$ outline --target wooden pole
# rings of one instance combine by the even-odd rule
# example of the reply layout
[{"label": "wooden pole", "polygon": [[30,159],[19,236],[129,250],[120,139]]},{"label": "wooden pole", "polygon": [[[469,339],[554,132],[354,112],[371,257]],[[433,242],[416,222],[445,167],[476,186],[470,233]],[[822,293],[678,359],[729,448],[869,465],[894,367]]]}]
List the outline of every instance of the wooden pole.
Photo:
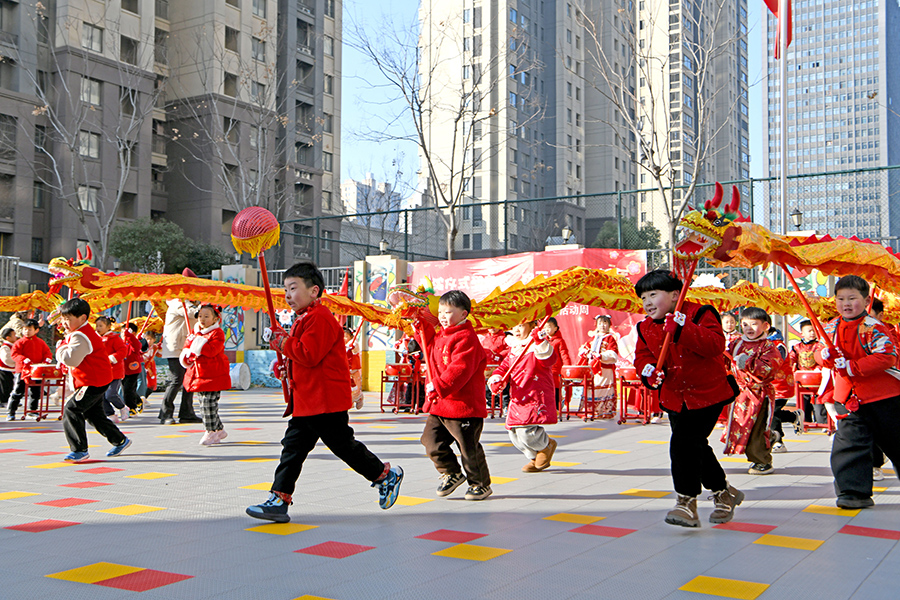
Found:
[{"label": "wooden pole", "polygon": [[[680,312],[684,302],[698,261],[693,261],[690,265],[682,288],[676,303],[674,312]],[[667,332],[662,345],[656,367],[658,373],[662,368],[670,346],[674,333]]]}]

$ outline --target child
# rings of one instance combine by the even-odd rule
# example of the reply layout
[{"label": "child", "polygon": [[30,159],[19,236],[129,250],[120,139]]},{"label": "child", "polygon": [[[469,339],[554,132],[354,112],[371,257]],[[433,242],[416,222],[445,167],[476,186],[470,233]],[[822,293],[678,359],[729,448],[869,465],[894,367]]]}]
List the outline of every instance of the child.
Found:
[{"label": "child", "polygon": [[752,463],[749,474],[764,475],[773,472],[770,429],[775,410],[773,381],[783,364],[776,342],[768,338],[770,318],[764,310],[756,307],[748,307],[741,312],[742,337],[732,342],[728,347],[742,391],[733,406],[723,440],[726,444],[725,454],[734,454],[744,452]]},{"label": "child", "polygon": [[836,351],[825,348],[818,353],[817,362],[832,370],[835,378],[835,400],[845,405],[849,412],[838,424],[832,447],[831,464],[837,495],[836,506],[846,509],[859,509],[874,506],[872,495],[873,470],[872,455],[873,443],[877,445],[895,465],[900,464],[900,440],[895,432],[900,419],[900,373],[896,368],[897,353],[886,326],[865,313],[870,288],[866,281],[855,275],[841,277],[835,285],[835,301],[839,317],[825,325],[825,332],[833,341]]},{"label": "child", "polygon": [[199,444],[210,445],[221,442],[227,435],[218,413],[218,405],[221,391],[232,388],[228,359],[224,353],[225,335],[220,326],[221,315],[218,307],[205,303],[196,314],[195,332],[187,337],[185,346],[180,355],[180,362],[185,369],[184,388],[190,392],[199,392],[199,399],[202,417],[206,431]]},{"label": "child", "polygon": [[141,405],[144,409],[148,404],[147,400],[151,393],[157,391],[158,384],[157,373],[155,358],[162,356],[160,351],[161,345],[159,338],[160,336],[155,332],[147,330],[142,336],[146,342],[147,348],[142,355],[142,359],[144,364],[146,384],[146,396],[141,398]]},{"label": "child", "polygon": [[[741,504],[745,494],[728,484],[725,474],[708,442],[709,437],[724,406],[734,400],[737,390],[727,375],[723,355],[725,348],[724,335],[717,311],[710,306],[685,301],[681,311],[673,313],[683,283],[668,270],[654,270],[645,275],[635,284],[635,291],[642,300],[647,317],[638,323],[634,364],[645,386],[659,391],[661,407],[668,412],[672,432],[670,443],[671,472],[677,497],[676,507],[664,518],[667,523],[687,527],[700,527],[695,500],[703,486],[713,491],[715,506],[709,520],[713,523],[725,523],[733,518],[735,507]],[[656,365],[667,332],[674,334],[661,371],[657,371]]]},{"label": "child", "polygon": [[487,360],[489,365],[499,365],[509,352],[509,347],[506,342],[506,336],[504,331],[496,328],[489,328],[486,333],[479,336],[481,344],[486,354]]},{"label": "child", "polygon": [[351,382],[351,398],[357,411],[363,407],[363,395],[361,387],[362,381],[360,352],[358,347],[354,340],[354,333],[351,329],[344,327],[344,340],[347,357],[350,370]]},{"label": "child", "polygon": [[279,327],[273,330],[270,347],[285,356],[284,372],[278,375],[290,378],[290,393],[285,416],[292,415],[282,443],[283,449],[268,500],[261,504],[249,507],[245,510],[251,517],[279,522],[289,522],[288,507],[305,459],[320,438],[332,452],[379,489],[379,504],[383,510],[390,508],[397,499],[404,470],[381,461],[360,442],[354,438],[348,415],[351,406],[349,369],[340,326],[329,310],[318,301],[325,288],[324,279],[314,263],[297,263],[283,274],[286,303],[297,313],[289,335]]},{"label": "child", "polygon": [[14,343],[11,349],[11,356],[15,362],[15,371],[13,383],[13,390],[9,397],[7,421],[14,421],[16,411],[28,388],[30,387],[30,400],[27,412],[37,412],[41,389],[37,386],[30,386],[28,376],[32,364],[45,363],[52,363],[52,353],[47,345],[38,335],[40,328],[38,321],[34,319],[26,319],[23,328],[23,336]]},{"label": "child", "polygon": [[140,342],[135,335],[138,330],[134,323],[127,323],[122,332],[122,339],[128,353],[123,362],[124,368],[124,376],[122,382],[123,398],[131,416],[135,415],[142,411],[142,402],[137,393],[138,381],[140,377],[143,362]]},{"label": "child", "polygon": [[741,333],[737,328],[737,322],[735,316],[730,312],[726,312],[721,316],[723,331],[725,336],[726,346],[735,340],[741,337]]},{"label": "child", "polygon": [[770,433],[773,453],[786,453],[787,449],[783,442],[784,435],[782,422],[790,422],[794,424],[795,432],[799,434],[803,429],[803,416],[801,411],[793,411],[783,409],[793,397],[795,389],[793,373],[788,360],[788,352],[782,333],[776,328],[772,327],[771,318],[765,313],[769,328],[767,338],[774,342],[781,358],[772,381],[774,404],[774,411]]},{"label": "child", "polygon": [[489,383],[494,393],[499,393],[502,378],[512,367],[517,358],[522,355],[533,336],[534,342],[509,375],[511,400],[507,414],[506,426],[513,445],[529,458],[529,463],[522,467],[523,472],[531,473],[543,471],[550,466],[550,462],[557,446],[556,440],[549,438],[542,425],[557,423],[553,367],[558,361],[556,350],[549,341],[546,329],[540,331],[535,329],[536,322],[526,322],[513,327],[509,354],[491,376]]},{"label": "child", "polygon": [[106,457],[118,456],[131,445],[131,440],[123,435],[113,422],[108,419],[102,405],[103,397],[113,377],[109,356],[100,337],[88,322],[91,307],[84,299],[76,298],[63,303],[59,310],[66,336],[57,348],[56,359],[68,367],[75,387],[75,392],[65,404],[63,412],[63,428],[72,453],[63,458],[65,462],[80,463],[89,459],[87,437],[85,427],[86,420],[114,446],[106,453]]},{"label": "child", "polygon": [[[815,355],[825,347],[817,338],[816,331],[810,320],[805,320],[800,323],[800,332],[801,340],[791,348],[788,362],[796,376],[797,371],[821,371],[822,367],[816,363]],[[817,393],[805,407],[807,413],[816,423],[823,424],[827,423],[827,415],[821,394]]]},{"label": "child", "polygon": [[[468,479],[469,486],[464,497],[473,501],[484,500],[492,494],[490,474],[480,438],[487,413],[484,397],[484,376],[486,357],[472,325],[467,319],[472,303],[466,294],[458,290],[451,290],[440,296],[437,319],[441,329],[435,333],[433,318],[427,309],[421,311],[417,335],[429,351],[426,359],[431,366],[430,372],[431,380],[426,386],[426,394],[433,402],[420,440],[441,476],[436,494],[440,497],[447,496]],[[462,468],[452,449],[455,440],[459,449]]]},{"label": "child", "polygon": [[11,392],[12,394],[15,369],[15,362],[11,354],[12,347],[16,340],[16,335],[15,330],[11,327],[6,327],[0,333],[0,407],[6,407]]},{"label": "child", "polygon": [[129,351],[121,337],[111,330],[112,319],[106,316],[98,316],[95,322],[96,333],[100,336],[108,355],[108,359],[112,369],[113,377],[105,393],[103,405],[107,416],[112,416],[113,422],[119,422],[127,420],[129,413],[128,409],[119,395],[120,388],[125,375],[124,363]]},{"label": "child", "polygon": [[610,333],[611,323],[610,317],[606,315],[600,315],[596,318],[596,325],[593,335],[593,340],[582,347],[583,353],[581,358],[585,361],[579,364],[590,364],[594,379],[595,411],[599,418],[611,418],[615,415],[616,407],[615,372],[615,365],[618,358],[618,345],[615,335]]},{"label": "child", "polygon": [[[573,364],[570,357],[567,345],[559,329],[557,320],[551,316],[546,322],[543,329],[547,336],[549,343],[553,346],[556,356],[556,360],[552,367],[555,395],[556,411],[561,410],[561,406],[562,369],[563,365],[568,365]],[[566,390],[570,393],[570,387]]]}]

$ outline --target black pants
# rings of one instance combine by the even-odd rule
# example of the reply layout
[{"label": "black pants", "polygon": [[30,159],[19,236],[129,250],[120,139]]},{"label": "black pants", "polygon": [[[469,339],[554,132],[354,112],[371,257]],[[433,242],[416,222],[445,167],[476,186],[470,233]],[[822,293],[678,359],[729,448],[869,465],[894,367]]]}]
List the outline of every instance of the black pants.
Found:
[{"label": "black pants", "polygon": [[122,381],[122,387],[124,403],[130,410],[137,410],[139,399],[137,392],[138,381],[140,377],[140,373],[133,374],[127,374]]},{"label": "black pants", "polygon": [[897,434],[897,428],[900,421],[900,396],[860,405],[859,409],[838,422],[838,429],[834,436],[831,457],[831,466],[835,479],[835,491],[840,496],[855,498],[867,498],[872,497],[873,443],[882,450],[896,467],[900,464],[900,438]]},{"label": "black pants", "polygon": [[681,495],[695,497],[701,493],[701,486],[713,491],[720,491],[727,487],[726,476],[713,450],[709,445],[708,439],[714,428],[726,402],[694,410],[685,409],[678,413],[669,411],[668,415],[672,432],[670,443],[671,470],[675,491]]},{"label": "black pants", "polygon": [[168,366],[170,373],[170,377],[160,409],[159,416],[159,420],[169,419],[173,418],[174,410],[174,400],[179,391],[182,393],[179,414],[179,418],[197,418],[196,414],[193,407],[193,392],[188,392],[183,390],[183,381],[186,370],[181,364],[177,357],[167,359]]},{"label": "black pants", "polygon": [[385,464],[363,444],[355,439],[353,430],[349,425],[348,411],[302,417],[292,417],[289,421],[282,443],[283,448],[279,464],[275,472],[272,490],[289,494],[293,494],[305,460],[319,439],[339,458],[355,471],[373,483],[383,475]]},{"label": "black pants", "polygon": [[782,423],[785,422],[793,423],[796,421],[797,415],[794,411],[784,410],[784,406],[788,403],[789,399],[785,398],[775,399],[775,409],[772,426],[772,430],[779,434],[779,440],[783,439],[783,430]]},{"label": "black pants", "polygon": [[8,401],[13,389],[14,375],[13,371],[0,370],[0,403],[5,405]]},{"label": "black pants", "polygon": [[[8,406],[8,414],[14,416],[22,399],[24,398],[29,387],[20,373],[15,373],[13,381],[13,390],[9,397]],[[31,398],[27,411],[37,411],[39,405],[40,395],[40,387],[36,386],[30,386],[30,393]]]},{"label": "black pants", "polygon": [[[489,487],[491,482],[490,475],[483,447],[480,441],[484,420],[480,418],[456,419],[445,418],[429,414],[420,440],[439,473],[460,473],[464,469],[470,486]],[[454,440],[459,448],[462,467],[452,449]]]},{"label": "black pants", "polygon": [[[85,425],[85,421],[90,422],[98,432],[102,435],[114,446],[122,444],[126,438],[112,421],[105,415],[102,401],[108,385],[83,388],[65,403],[63,414],[63,426],[65,435],[70,447],[73,452],[87,452],[88,444]],[[85,394],[80,394],[83,389]]]}]

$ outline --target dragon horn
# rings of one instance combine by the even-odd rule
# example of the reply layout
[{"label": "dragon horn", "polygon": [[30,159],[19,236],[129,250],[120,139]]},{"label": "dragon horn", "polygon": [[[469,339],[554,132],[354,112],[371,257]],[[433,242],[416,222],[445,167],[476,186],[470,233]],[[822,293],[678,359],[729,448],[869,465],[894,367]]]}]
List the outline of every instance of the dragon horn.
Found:
[{"label": "dragon horn", "polygon": [[89,244],[87,244],[86,247],[86,256],[85,258],[89,261],[91,261],[93,257],[91,248]]},{"label": "dragon horn", "polygon": [[76,259],[79,260],[79,261],[83,259],[83,257],[80,249],[76,249]]},{"label": "dragon horn", "polygon": [[721,184],[718,182],[716,182],[715,187],[715,193],[711,203],[713,207],[718,208],[722,201],[724,193]]},{"label": "dragon horn", "polygon": [[726,208],[726,212],[735,212],[739,210],[740,204],[740,193],[738,187],[735,185],[733,185],[732,195],[732,199],[730,204]]}]

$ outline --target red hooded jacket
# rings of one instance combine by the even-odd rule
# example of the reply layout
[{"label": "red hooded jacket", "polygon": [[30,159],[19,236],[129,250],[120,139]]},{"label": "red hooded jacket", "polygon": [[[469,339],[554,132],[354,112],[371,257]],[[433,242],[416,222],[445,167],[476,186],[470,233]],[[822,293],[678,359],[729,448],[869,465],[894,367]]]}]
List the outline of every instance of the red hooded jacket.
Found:
[{"label": "red hooded jacket", "polygon": [[125,361],[129,353],[129,350],[120,336],[116,333],[111,331],[103,335],[101,339],[109,357],[115,359],[115,363],[110,359],[112,370],[113,380],[120,380],[124,378],[125,374]]},{"label": "red hooded jacket", "polygon": [[472,325],[468,320],[436,332],[430,327],[423,328],[426,344],[419,339],[420,345],[431,348],[427,360],[431,366],[432,382],[439,400],[433,403],[430,413],[439,417],[458,419],[487,417],[484,373],[487,362],[485,354]]},{"label": "red hooded jacket", "polygon": [[[558,355],[552,343],[545,344],[533,344],[515,367],[510,375],[510,400],[506,424],[507,428],[519,426],[555,424],[557,420],[553,366],[558,360]],[[527,341],[514,340],[510,352],[493,374],[502,377],[510,368],[512,364],[521,353]]]},{"label": "red hooded jacket", "polygon": [[134,375],[140,373],[143,362],[143,356],[141,350],[141,344],[137,337],[130,331],[126,327],[122,334],[123,341],[128,351],[124,365],[124,371],[125,375]]},{"label": "red hooded jacket", "polygon": [[230,364],[224,352],[225,342],[225,334],[219,325],[215,324],[207,329],[201,329],[199,322],[195,326],[195,333],[188,337],[179,359],[187,369],[184,379],[184,388],[190,392],[212,392],[231,389]]}]

